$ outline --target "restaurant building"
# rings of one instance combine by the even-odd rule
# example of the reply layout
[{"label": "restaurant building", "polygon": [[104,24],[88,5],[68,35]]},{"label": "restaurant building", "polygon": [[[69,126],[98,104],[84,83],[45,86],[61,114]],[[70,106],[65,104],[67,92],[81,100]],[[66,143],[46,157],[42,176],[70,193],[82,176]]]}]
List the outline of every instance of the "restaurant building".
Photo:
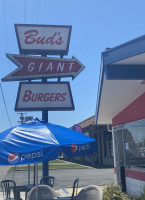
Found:
[{"label": "restaurant building", "polygon": [[88,156],[76,157],[72,159],[80,161],[80,163],[84,164],[88,164],[94,167],[105,167],[110,166],[108,167],[113,167],[113,150],[112,135],[112,131],[108,131],[107,125],[96,125],[95,120],[95,115],[92,116],[84,120],[77,124],[76,124],[72,127],[71,128],[77,131],[79,131],[79,126],[80,128],[82,133],[88,136],[97,140],[98,144],[98,152]]},{"label": "restaurant building", "polygon": [[137,38],[113,48],[105,50],[102,54],[101,58],[100,75],[95,119],[96,119],[97,126],[104,124],[112,124],[113,143],[114,161],[114,171],[116,183],[119,185],[122,190],[133,196],[135,195],[139,196],[142,192],[145,186],[145,84],[145,35]]}]

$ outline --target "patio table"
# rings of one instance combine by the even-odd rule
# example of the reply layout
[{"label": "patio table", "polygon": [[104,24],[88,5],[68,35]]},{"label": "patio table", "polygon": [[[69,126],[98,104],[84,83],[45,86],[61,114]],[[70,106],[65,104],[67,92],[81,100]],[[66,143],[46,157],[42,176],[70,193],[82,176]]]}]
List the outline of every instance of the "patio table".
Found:
[{"label": "patio table", "polygon": [[[57,195],[57,200],[70,200],[71,199],[71,195],[65,191],[61,188],[62,189],[56,190],[55,191]],[[19,196],[21,198],[22,197],[23,199],[24,195],[23,192],[27,192],[31,190],[34,186],[33,184],[29,184],[25,185],[21,185],[23,186],[27,188],[27,189],[22,188],[24,187],[20,188],[19,194],[16,195]],[[45,199],[42,200],[52,200],[47,198]],[[12,187],[8,188],[11,190],[14,188]],[[22,191],[22,195],[21,193]]]},{"label": "patio table", "polygon": [[[27,185],[13,186],[9,187],[9,189],[10,191],[14,189],[14,187],[18,187],[19,188],[16,195],[18,197],[15,199],[20,199],[21,197],[21,192],[26,192],[26,193],[30,191],[34,186],[35,188],[34,184],[25,184]],[[43,198],[43,200],[54,200],[54,199],[50,199],[46,198],[46,199]],[[38,184],[41,185],[43,184]],[[25,197],[27,196],[26,194]],[[56,199],[58,198],[54,198]],[[39,200],[41,200],[40,198]]]},{"label": "patio table", "polygon": [[13,190],[14,199],[20,199],[21,197],[21,192],[25,192],[25,200],[27,195],[27,194],[29,190],[27,187],[21,186],[12,186],[8,188],[11,194],[11,190]]},{"label": "patio table", "polygon": [[[34,187],[36,186],[33,184],[25,184],[27,185],[21,185],[25,187],[26,187],[28,191],[29,191]],[[37,184],[40,185],[42,184]]]}]

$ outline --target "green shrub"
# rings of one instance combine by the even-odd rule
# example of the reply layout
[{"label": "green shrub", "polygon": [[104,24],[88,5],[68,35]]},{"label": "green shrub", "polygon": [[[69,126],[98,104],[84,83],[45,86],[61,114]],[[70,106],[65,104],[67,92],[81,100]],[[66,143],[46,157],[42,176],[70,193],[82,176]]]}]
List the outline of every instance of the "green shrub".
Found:
[{"label": "green shrub", "polygon": [[126,194],[120,191],[118,186],[116,185],[110,185],[106,187],[105,188],[103,191],[103,199],[106,200],[137,200],[137,199],[139,200],[139,198],[135,197],[132,198],[130,197]]},{"label": "green shrub", "polygon": [[141,195],[139,199],[140,200],[145,200],[145,187],[142,194],[141,192]]}]

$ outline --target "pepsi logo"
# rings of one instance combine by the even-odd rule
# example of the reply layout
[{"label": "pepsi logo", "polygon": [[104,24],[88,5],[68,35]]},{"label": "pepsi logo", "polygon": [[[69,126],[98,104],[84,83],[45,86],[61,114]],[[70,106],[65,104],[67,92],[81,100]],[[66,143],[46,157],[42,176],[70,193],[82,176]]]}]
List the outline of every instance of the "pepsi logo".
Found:
[{"label": "pepsi logo", "polygon": [[8,161],[13,164],[18,162],[19,160],[19,155],[16,153],[12,153],[14,154],[10,154],[8,158]]},{"label": "pepsi logo", "polygon": [[73,144],[72,147],[72,153],[76,152],[78,148],[77,145]]}]

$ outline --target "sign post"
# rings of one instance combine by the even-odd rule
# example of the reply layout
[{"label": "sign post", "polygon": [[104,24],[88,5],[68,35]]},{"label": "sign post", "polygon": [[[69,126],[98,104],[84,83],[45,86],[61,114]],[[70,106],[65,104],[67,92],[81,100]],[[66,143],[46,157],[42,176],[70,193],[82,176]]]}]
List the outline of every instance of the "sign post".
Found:
[{"label": "sign post", "polygon": [[[42,173],[43,177],[49,176],[49,162],[48,161],[44,161],[43,163],[43,167],[42,169],[43,175]],[[48,121],[48,110],[42,110],[42,120],[46,121],[47,123]],[[43,78],[42,81],[42,83],[47,83],[47,79]]]}]

